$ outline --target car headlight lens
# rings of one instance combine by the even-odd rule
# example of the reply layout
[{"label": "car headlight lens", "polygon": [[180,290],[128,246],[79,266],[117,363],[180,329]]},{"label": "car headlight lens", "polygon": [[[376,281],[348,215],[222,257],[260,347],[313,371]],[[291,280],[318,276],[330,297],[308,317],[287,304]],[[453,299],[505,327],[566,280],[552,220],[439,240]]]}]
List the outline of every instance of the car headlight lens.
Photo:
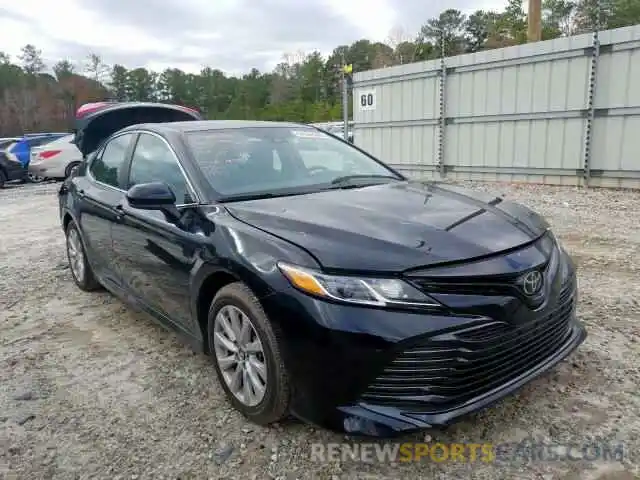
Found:
[{"label": "car headlight lens", "polygon": [[372,278],[328,275],[315,270],[304,268],[283,263],[277,263],[280,270],[293,286],[306,293],[317,296],[349,303],[353,303],[380,306],[407,305],[439,307],[442,305],[401,279],[392,278]]}]

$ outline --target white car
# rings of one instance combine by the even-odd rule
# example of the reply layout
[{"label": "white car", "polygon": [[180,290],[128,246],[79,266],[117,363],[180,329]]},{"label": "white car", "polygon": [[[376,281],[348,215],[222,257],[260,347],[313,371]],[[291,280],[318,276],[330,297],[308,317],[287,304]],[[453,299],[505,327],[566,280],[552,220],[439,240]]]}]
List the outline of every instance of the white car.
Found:
[{"label": "white car", "polygon": [[73,142],[74,134],[70,134],[41,146],[36,147],[32,147],[29,165],[28,169],[30,174],[36,177],[56,179],[64,179],[68,177],[74,167],[80,164],[82,157],[81,153]]}]

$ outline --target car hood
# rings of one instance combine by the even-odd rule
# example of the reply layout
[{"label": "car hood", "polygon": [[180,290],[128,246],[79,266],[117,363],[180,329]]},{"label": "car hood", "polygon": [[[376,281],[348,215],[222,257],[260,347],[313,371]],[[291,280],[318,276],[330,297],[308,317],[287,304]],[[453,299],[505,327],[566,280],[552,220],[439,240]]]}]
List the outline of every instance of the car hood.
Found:
[{"label": "car hood", "polygon": [[228,211],[237,219],[269,233],[290,241],[313,255],[324,268],[336,270],[394,272],[439,264],[480,258],[529,243],[540,237],[549,226],[544,220],[526,207],[493,196],[448,185],[401,182],[354,189],[333,190],[305,195],[246,201],[226,204]]},{"label": "car hood", "polygon": [[94,151],[103,141],[114,133],[128,126],[146,123],[157,123],[199,120],[203,119],[197,111],[183,106],[157,103],[135,102],[99,102],[82,105],[76,112],[76,125],[74,142],[84,157]]}]

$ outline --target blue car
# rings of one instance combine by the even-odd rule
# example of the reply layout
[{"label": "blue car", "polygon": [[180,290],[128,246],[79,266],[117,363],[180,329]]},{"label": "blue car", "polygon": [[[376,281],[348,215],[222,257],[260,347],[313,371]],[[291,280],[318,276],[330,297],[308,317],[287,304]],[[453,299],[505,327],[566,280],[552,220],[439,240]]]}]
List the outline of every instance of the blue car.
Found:
[{"label": "blue car", "polygon": [[44,180],[27,172],[30,159],[31,148],[37,146],[43,145],[68,134],[69,133],[41,133],[25,134],[22,138],[11,145],[5,152],[8,158],[21,164],[25,171],[28,179],[34,182]]}]

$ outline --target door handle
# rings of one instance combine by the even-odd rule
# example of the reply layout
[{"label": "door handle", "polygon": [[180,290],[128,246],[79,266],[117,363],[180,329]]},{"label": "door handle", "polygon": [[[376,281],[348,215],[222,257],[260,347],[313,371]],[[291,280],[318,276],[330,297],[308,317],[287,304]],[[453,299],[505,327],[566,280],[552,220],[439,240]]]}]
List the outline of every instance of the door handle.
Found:
[{"label": "door handle", "polygon": [[122,204],[117,204],[115,207],[115,213],[116,221],[122,221],[122,220],[124,216],[124,209]]}]

